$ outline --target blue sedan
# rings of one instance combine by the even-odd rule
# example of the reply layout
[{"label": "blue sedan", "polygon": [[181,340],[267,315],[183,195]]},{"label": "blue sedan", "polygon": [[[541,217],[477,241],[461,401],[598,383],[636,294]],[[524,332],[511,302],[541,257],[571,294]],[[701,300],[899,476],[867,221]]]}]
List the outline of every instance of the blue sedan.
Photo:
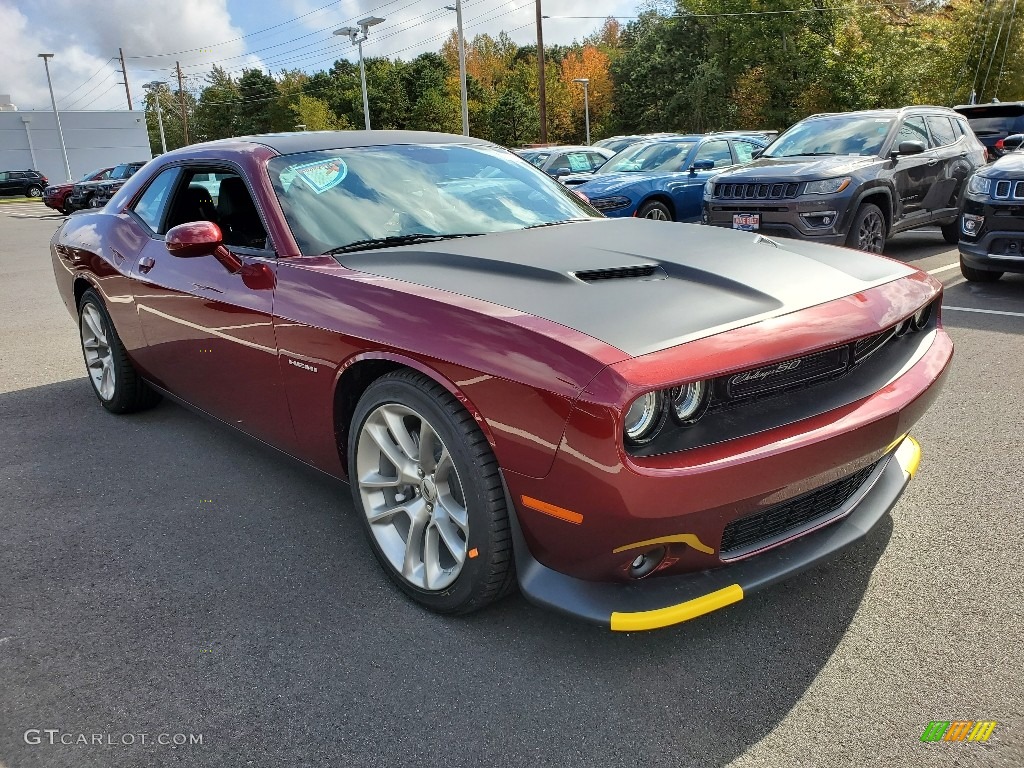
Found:
[{"label": "blue sedan", "polygon": [[711,134],[674,137],[647,142],[630,147],[616,155],[595,173],[565,178],[563,182],[585,195],[596,208],[611,217],[638,217],[671,221],[700,221],[703,186],[709,178],[730,167],[749,162],[757,150],[763,149],[767,142],[764,138],[751,135],[719,135]]}]

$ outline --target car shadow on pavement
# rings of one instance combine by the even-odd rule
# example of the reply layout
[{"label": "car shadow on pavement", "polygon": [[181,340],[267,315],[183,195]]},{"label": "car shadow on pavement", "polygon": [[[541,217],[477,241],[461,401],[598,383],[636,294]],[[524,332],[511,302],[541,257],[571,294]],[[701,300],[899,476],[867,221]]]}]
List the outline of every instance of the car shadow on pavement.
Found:
[{"label": "car shadow on pavement", "polygon": [[[375,562],[351,507],[348,487],[222,426],[169,403],[135,416],[115,417],[101,410],[84,378],[0,395],[6,438],[0,442],[0,469],[6,485],[0,519],[4,546],[0,582],[0,720],[0,765],[150,765],[170,758],[166,747],[26,745],[22,733],[32,727],[91,733],[202,733],[203,744],[178,748],[175,758],[189,765],[405,765],[409,764],[514,766],[725,765],[770,733],[795,705],[829,660],[852,620],[892,531],[888,515],[864,542],[835,560],[717,613],[658,632],[621,635],[562,618],[515,595],[469,618],[426,613],[393,588]],[[821,712],[820,718],[843,718],[844,712]]]}]

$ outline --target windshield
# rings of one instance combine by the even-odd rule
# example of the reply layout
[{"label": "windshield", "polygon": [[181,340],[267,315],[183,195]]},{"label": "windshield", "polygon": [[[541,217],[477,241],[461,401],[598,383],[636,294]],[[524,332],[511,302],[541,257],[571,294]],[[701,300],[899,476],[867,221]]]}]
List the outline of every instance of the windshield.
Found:
[{"label": "windshield", "polygon": [[798,123],[773,142],[771,146],[763,153],[764,157],[786,157],[816,155],[879,155],[894,118],[837,115],[822,118],[811,118]]},{"label": "windshield", "polygon": [[675,171],[683,170],[682,166],[694,145],[692,142],[661,142],[650,144],[644,144],[621,151],[601,167],[597,173],[603,174],[621,172]]},{"label": "windshield", "polygon": [[518,154],[524,159],[526,160],[536,167],[540,168],[550,156],[550,152],[519,152]]},{"label": "windshield", "polygon": [[113,179],[125,179],[131,176],[138,167],[127,164],[123,164],[115,167],[108,178]]},{"label": "windshield", "polygon": [[100,174],[104,174],[105,169],[97,169],[87,173],[80,178],[80,181],[97,180],[104,177]]},{"label": "windshield", "polygon": [[274,158],[267,167],[290,229],[303,253],[318,254],[361,241],[417,235],[438,236],[484,234],[584,218],[599,218],[599,214],[561,184],[502,149],[486,146],[458,145],[394,145],[308,152]]}]

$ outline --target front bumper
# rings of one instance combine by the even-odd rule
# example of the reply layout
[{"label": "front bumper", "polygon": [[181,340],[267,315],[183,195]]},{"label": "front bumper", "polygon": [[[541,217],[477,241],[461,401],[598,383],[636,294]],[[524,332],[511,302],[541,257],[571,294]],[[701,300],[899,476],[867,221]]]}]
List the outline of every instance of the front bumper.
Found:
[{"label": "front bumper", "polygon": [[[731,199],[705,198],[702,203],[702,222],[709,225],[732,228],[734,214],[751,213],[760,215],[759,232],[768,236],[777,236],[809,240],[826,244],[841,245],[845,244],[849,224],[852,193],[842,193],[835,195],[805,195],[794,198],[772,199]],[[825,213],[830,213],[830,225],[824,225],[821,217]]]},{"label": "front bumper", "polygon": [[659,577],[627,583],[600,583],[572,577],[546,567],[531,556],[517,521],[513,519],[518,579],[523,594],[531,601],[574,617],[607,627],[614,631],[635,631],[657,629],[689,620],[739,601],[748,594],[771,585],[829,559],[866,536],[899,499],[918,467],[921,455],[920,445],[906,435],[887,455],[845,508],[839,510],[834,521],[787,544],[735,563],[702,572]]},{"label": "front bumper", "polygon": [[961,236],[959,247],[961,258],[971,268],[988,271],[1024,273],[1024,202],[1008,203],[996,203],[970,195],[964,199],[964,214],[984,217],[984,224],[978,234],[968,234],[963,230],[963,215],[961,219]]}]

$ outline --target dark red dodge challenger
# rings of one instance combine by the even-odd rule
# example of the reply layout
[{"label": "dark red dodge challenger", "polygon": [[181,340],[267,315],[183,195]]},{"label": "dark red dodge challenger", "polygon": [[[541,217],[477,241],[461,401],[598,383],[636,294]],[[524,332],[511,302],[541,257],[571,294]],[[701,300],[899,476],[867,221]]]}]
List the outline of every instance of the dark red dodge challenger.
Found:
[{"label": "dark red dodge challenger", "polygon": [[129,180],[102,210],[73,215],[52,238],[52,258],[59,291],[77,322],[90,381],[102,405],[115,414],[136,411],[170,395],[339,478],[347,478],[374,554],[398,587],[432,610],[458,614],[481,608],[518,585],[530,600],[617,630],[664,627],[715,610],[821,561],[861,538],[892,508],[919,465],[920,449],[908,432],[936,396],[953,348],[940,323],[941,284],[910,266],[851,250],[691,225],[602,217],[573,193],[514,155],[487,142],[451,135],[375,131],[266,135],[201,144],[161,155]]}]

